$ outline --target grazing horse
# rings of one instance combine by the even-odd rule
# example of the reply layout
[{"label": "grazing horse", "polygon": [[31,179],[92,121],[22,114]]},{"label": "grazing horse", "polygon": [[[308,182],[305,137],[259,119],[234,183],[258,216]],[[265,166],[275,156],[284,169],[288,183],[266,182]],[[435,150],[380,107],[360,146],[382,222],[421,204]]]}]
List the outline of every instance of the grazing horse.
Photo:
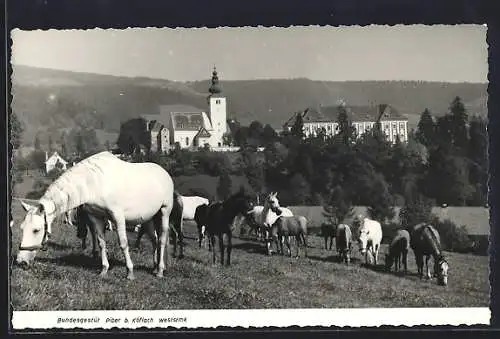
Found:
[{"label": "grazing horse", "polygon": [[[335,225],[328,223],[323,223],[321,226],[321,235],[324,239],[324,249],[327,250],[332,250],[333,243],[333,239],[334,239],[336,235],[336,230],[337,232]],[[328,239],[330,240],[330,244],[329,248],[327,247]]]},{"label": "grazing horse", "polygon": [[270,238],[274,240],[281,251],[282,254],[284,254],[283,249],[283,239],[287,246],[289,253],[290,258],[291,256],[290,237],[294,236],[296,240],[297,251],[296,258],[299,258],[299,253],[300,243],[303,243],[305,253],[305,257],[307,257],[307,219],[303,216],[281,216],[273,223],[269,232],[270,234]]},{"label": "grazing horse", "polygon": [[[173,207],[170,216],[170,223],[174,226],[169,228],[170,235],[172,236],[173,248],[172,257],[176,258],[177,254],[177,243],[179,246],[179,259],[182,259],[184,257],[183,250],[184,243],[183,236],[183,220],[184,206],[182,196],[178,192],[174,191],[174,198]],[[140,242],[143,235],[147,233],[150,239],[153,243],[154,248],[154,242],[158,241],[157,240],[157,236],[155,228],[153,223],[149,222],[139,227],[138,235],[136,239],[135,246],[136,250],[140,248]]]},{"label": "grazing horse", "polygon": [[352,245],[352,232],[348,224],[339,224],[336,230],[336,247],[339,259],[340,262],[344,261],[348,265],[350,262],[351,251]]},{"label": "grazing horse", "polygon": [[260,225],[264,230],[266,242],[267,252],[268,256],[272,254],[271,245],[270,229],[279,217],[283,216],[289,217],[294,216],[292,212],[289,208],[280,207],[279,201],[276,192],[272,192],[265,198],[264,205],[260,213],[260,218],[259,215],[259,209],[255,209],[253,214],[255,220],[260,220]]},{"label": "grazing horse", "polygon": [[447,281],[449,265],[448,264],[441,249],[440,237],[438,231],[428,223],[420,223],[412,228],[410,246],[414,252],[418,269],[418,272],[421,279],[424,277],[423,272],[423,257],[426,257],[425,263],[426,263],[427,274],[426,275],[427,279],[431,278],[430,270],[428,264],[431,255],[434,261],[434,273],[437,274],[438,284],[445,286],[447,285]]},{"label": "grazing horse", "polygon": [[89,229],[90,231],[92,244],[93,248],[92,253],[94,258],[97,258],[99,252],[97,248],[98,244],[97,235],[96,225],[92,221],[88,213],[84,210],[84,204],[66,212],[64,215],[63,223],[69,225],[77,227],[77,237],[82,240],[81,248],[85,250],[87,246],[86,241]]},{"label": "grazing horse", "polygon": [[[207,204],[208,206],[209,200],[205,198],[197,196],[183,196],[175,192],[176,196],[175,200],[180,199],[180,201],[177,201],[177,205],[182,205],[182,220],[195,221],[195,216],[196,208],[200,205]],[[137,232],[139,232],[136,242],[136,248],[139,248],[141,238],[145,231],[141,231],[141,227],[137,228]],[[199,241],[201,247],[201,241],[200,237],[201,225],[198,225]]]},{"label": "grazing horse", "polygon": [[410,244],[410,235],[408,231],[404,230],[398,230],[392,240],[389,246],[389,253],[385,257],[385,266],[387,271],[391,270],[393,264],[394,262],[395,270],[397,273],[401,267],[401,260],[404,266],[404,273],[407,274],[407,255],[409,250]]},{"label": "grazing horse", "polygon": [[359,224],[359,234],[358,241],[359,247],[361,254],[365,256],[365,260],[366,264],[369,264],[368,253],[374,258],[374,264],[377,265],[378,254],[383,235],[381,224],[377,221],[366,218],[361,217],[363,216],[359,216],[355,218],[354,224]]},{"label": "grazing horse", "polygon": [[[91,156],[81,161],[66,171],[50,185],[44,194],[34,206],[22,201],[23,208],[28,212],[21,224],[22,234],[21,244],[16,259],[17,264],[26,267],[35,259],[37,251],[45,247],[55,218],[76,207],[85,204],[85,209],[95,218],[103,221],[107,219],[111,220],[118,234],[120,246],[124,255],[129,279],[134,279],[133,264],[130,256],[126,229],[126,225],[134,226],[154,218],[156,231],[159,235],[159,241],[155,244],[154,269],[158,277],[162,277],[165,266],[165,255],[168,263],[167,247],[170,214],[172,210],[174,197],[174,183],[169,173],[160,166],[153,163],[131,163],[121,160],[110,152],[104,151]],[[98,234],[101,249],[102,267],[101,276],[106,276],[109,268],[104,237]]]},{"label": "grazing horse", "polygon": [[224,234],[227,238],[227,259],[226,263],[229,267],[232,247],[232,227],[235,217],[240,214],[247,217],[254,207],[251,198],[244,193],[244,189],[221,202],[215,202],[208,205],[207,222],[206,232],[208,234],[213,255],[213,263],[216,263],[215,244],[215,237],[218,237],[219,246],[221,258],[221,264],[224,265]]}]

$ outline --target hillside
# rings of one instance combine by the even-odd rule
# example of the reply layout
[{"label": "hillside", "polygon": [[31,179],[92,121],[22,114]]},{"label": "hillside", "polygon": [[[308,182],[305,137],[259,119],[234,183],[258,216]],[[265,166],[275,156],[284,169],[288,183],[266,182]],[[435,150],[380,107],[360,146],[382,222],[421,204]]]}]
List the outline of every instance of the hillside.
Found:
[{"label": "hillside", "polygon": [[[90,120],[96,129],[117,133],[121,122],[141,114],[156,114],[159,105],[183,104],[196,107],[201,110],[206,109],[206,99],[209,80],[185,83],[159,79],[118,77],[114,76],[35,68],[24,66],[14,66],[13,81],[13,108],[25,125],[24,145],[32,143],[37,130],[41,129],[51,133],[62,128],[70,128],[83,120]],[[415,127],[420,113],[427,107],[437,116],[445,113],[450,102],[457,95],[463,99],[470,114],[487,115],[487,84],[479,83],[435,83],[415,81],[387,81],[381,82],[369,81],[336,82],[314,81],[307,79],[283,79],[224,81],[224,73],[220,74],[223,91],[228,98],[229,116],[246,125],[255,120],[271,124],[274,128],[279,129],[292,112],[316,105],[333,105],[341,98],[351,105],[364,105],[380,103],[390,103],[409,118],[411,127]]]}]

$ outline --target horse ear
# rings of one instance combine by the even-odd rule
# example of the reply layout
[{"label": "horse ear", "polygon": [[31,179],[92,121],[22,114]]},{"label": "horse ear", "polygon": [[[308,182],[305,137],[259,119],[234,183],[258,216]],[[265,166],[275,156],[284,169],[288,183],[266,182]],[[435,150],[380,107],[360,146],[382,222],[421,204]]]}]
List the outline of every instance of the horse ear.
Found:
[{"label": "horse ear", "polygon": [[25,202],[21,200],[21,202],[20,200],[22,206],[25,211],[27,211],[33,208],[35,206],[29,205],[31,204],[25,203]]},{"label": "horse ear", "polygon": [[45,208],[43,204],[39,203],[41,204],[38,204],[37,209],[39,213],[41,213],[45,212]]}]

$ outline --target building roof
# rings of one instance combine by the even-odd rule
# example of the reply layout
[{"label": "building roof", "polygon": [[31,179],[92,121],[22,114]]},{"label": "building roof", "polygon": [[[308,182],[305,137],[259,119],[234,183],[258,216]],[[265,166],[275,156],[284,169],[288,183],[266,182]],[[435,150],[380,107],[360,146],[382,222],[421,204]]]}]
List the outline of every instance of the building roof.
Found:
[{"label": "building roof", "polygon": [[174,129],[175,130],[194,131],[198,131],[200,128],[205,127],[206,120],[204,116],[203,112],[184,112],[186,113],[178,112],[171,112],[171,122]]},{"label": "building roof", "polygon": [[69,162],[67,161],[63,158],[56,152],[52,152],[54,153],[50,156],[48,158],[45,162],[50,162],[48,161],[55,158],[59,161],[66,164]]},{"label": "building roof", "polygon": [[[397,111],[393,106],[383,104],[375,106],[344,106],[347,112],[348,118],[351,122],[375,122],[381,112],[384,111],[380,121],[389,120],[409,120]],[[285,123],[285,125],[293,125],[298,113],[303,114],[304,123],[337,121],[338,117],[338,106],[322,106],[315,108],[311,107],[302,112],[294,113]]]},{"label": "building roof", "polygon": [[149,131],[160,132],[163,127],[164,127],[163,124],[157,121],[152,121],[152,122],[149,129],[151,130]]},{"label": "building roof", "polygon": [[211,134],[203,127],[202,126],[196,135],[195,138],[207,138],[211,137]]}]

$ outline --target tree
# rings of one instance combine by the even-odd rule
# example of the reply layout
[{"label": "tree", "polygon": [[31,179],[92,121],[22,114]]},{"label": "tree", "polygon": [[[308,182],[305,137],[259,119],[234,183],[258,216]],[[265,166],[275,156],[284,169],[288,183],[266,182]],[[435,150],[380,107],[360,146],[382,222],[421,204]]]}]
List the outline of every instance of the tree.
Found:
[{"label": "tree", "polygon": [[376,173],[373,179],[371,186],[366,193],[368,197],[368,212],[372,218],[381,222],[384,223],[394,217],[393,198],[389,192],[389,188],[386,182],[383,177],[380,173]]},{"label": "tree", "polygon": [[22,139],[22,135],[24,131],[24,127],[23,123],[19,120],[16,113],[12,112],[10,116],[9,122],[10,132],[10,142],[13,148],[13,149],[17,149],[20,147]]},{"label": "tree", "polygon": [[428,111],[427,107],[421,115],[418,125],[415,137],[416,137],[416,140],[427,147],[431,145],[435,142],[436,130],[436,126],[434,122],[433,118],[429,110]]},{"label": "tree", "polygon": [[296,115],[295,121],[292,127],[291,128],[291,135],[300,140],[304,138],[305,137],[304,128],[303,112],[298,112]]},{"label": "tree", "polygon": [[336,138],[338,140],[343,144],[349,146],[356,140],[356,130],[348,118],[347,112],[345,106],[341,105],[338,108],[338,119],[337,119],[339,131]]},{"label": "tree", "polygon": [[223,200],[227,199],[231,194],[232,190],[232,180],[229,174],[230,173],[224,172],[219,176],[219,180],[217,188],[217,193],[218,199]]},{"label": "tree", "polygon": [[451,128],[453,139],[453,144],[456,150],[461,154],[466,154],[468,146],[468,137],[467,128],[468,116],[464,105],[459,97],[455,97],[450,106],[451,117],[451,121],[452,125]]},{"label": "tree", "polygon": [[324,207],[324,214],[330,221],[333,225],[337,225],[343,222],[347,218],[353,215],[353,207],[351,197],[347,193],[341,186],[338,185],[332,189],[326,203]]},{"label": "tree", "polygon": [[41,143],[39,134],[37,133],[35,137],[34,144],[35,151],[36,150],[41,150]]},{"label": "tree", "polygon": [[485,205],[487,201],[488,185],[487,187],[488,173],[488,146],[487,123],[483,118],[474,116],[471,120],[469,128],[469,140],[468,157],[471,161],[470,168],[470,181],[474,188],[474,196],[471,202],[474,205]]},{"label": "tree", "polygon": [[432,207],[434,206],[434,202],[432,199],[428,198],[417,192],[416,193],[416,197],[409,196],[405,197],[405,204],[400,211],[399,216],[400,221],[403,227],[409,228],[422,222],[430,222],[432,215]]},{"label": "tree", "polygon": [[291,198],[294,204],[302,205],[307,204],[310,197],[310,188],[309,184],[302,174],[296,173],[290,178],[289,185],[289,190]]},{"label": "tree", "polygon": [[271,125],[267,124],[266,124],[263,129],[262,134],[262,142],[265,147],[271,143],[275,142],[279,139],[278,135]]},{"label": "tree", "polygon": [[53,140],[51,135],[49,135],[48,140],[48,146],[49,152],[53,152],[55,149],[54,150],[54,145]]}]

